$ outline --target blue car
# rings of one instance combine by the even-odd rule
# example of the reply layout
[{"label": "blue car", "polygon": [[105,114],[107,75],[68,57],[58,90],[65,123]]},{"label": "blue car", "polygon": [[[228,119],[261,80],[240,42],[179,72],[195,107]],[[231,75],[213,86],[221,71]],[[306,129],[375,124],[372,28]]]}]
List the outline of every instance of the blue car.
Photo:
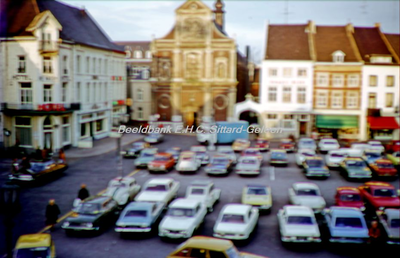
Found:
[{"label": "blue car", "polygon": [[375,161],[383,158],[382,154],[380,150],[374,150],[369,149],[365,150],[363,155],[362,157],[367,164],[369,165],[375,163]]},{"label": "blue car", "polygon": [[325,218],[325,222],[326,224],[329,237],[329,242],[334,243],[356,243],[358,244],[367,243],[369,239],[369,231],[363,214],[360,210],[356,208],[346,207],[335,207],[335,206],[328,209],[324,209],[323,213]]},{"label": "blue car", "polygon": [[139,156],[135,161],[134,163],[137,168],[146,168],[149,163],[154,160],[156,153],[157,155],[158,149],[156,148],[146,148],[141,151]]},{"label": "blue car", "polygon": [[156,223],[160,217],[165,206],[165,203],[140,202],[133,202],[125,207],[116,223],[115,231],[121,233],[138,233],[151,232],[153,227]]}]

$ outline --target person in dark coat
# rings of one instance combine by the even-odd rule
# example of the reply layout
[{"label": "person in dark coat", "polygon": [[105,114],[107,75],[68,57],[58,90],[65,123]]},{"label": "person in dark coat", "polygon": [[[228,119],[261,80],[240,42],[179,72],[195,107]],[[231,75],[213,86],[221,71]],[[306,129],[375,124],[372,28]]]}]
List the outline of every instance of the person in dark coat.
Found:
[{"label": "person in dark coat", "polygon": [[18,159],[16,158],[14,158],[12,164],[12,174],[16,174],[19,173],[19,166]]},{"label": "person in dark coat", "polygon": [[61,213],[59,208],[54,199],[50,199],[48,204],[46,208],[46,215],[45,213],[46,219],[46,225],[50,226],[50,230],[53,230],[56,223],[57,223],[58,217],[60,214]]},{"label": "person in dark coat", "polygon": [[25,156],[22,158],[21,167],[24,172],[28,171],[31,167],[31,165],[29,159]]},{"label": "person in dark coat", "polygon": [[82,184],[81,187],[81,188],[78,193],[78,198],[82,200],[82,201],[89,197],[90,196],[89,192],[86,187],[86,184]]}]

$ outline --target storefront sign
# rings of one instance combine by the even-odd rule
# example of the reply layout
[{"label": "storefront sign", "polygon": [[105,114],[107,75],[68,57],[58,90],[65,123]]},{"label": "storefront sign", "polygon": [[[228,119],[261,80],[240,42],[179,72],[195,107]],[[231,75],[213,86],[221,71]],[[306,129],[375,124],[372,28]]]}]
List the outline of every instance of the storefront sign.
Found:
[{"label": "storefront sign", "polygon": [[64,104],[56,104],[51,103],[47,104],[39,104],[37,108],[37,110],[42,111],[64,111],[66,110],[64,106]]}]

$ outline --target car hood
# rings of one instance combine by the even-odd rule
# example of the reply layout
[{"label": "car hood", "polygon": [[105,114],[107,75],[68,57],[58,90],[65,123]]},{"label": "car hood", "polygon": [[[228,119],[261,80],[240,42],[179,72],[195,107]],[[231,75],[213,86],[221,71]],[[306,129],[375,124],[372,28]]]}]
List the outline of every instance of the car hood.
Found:
[{"label": "car hood", "polygon": [[370,172],[370,170],[369,169],[359,168],[355,167],[357,168],[347,167],[348,172],[357,173],[362,173],[369,174]]},{"label": "car hood", "polygon": [[245,169],[243,170],[249,169],[247,170],[253,169],[257,169],[258,171],[259,167],[260,166],[253,164],[246,164],[240,163],[236,165],[236,169]]},{"label": "car hood", "polygon": [[313,208],[320,208],[321,206],[325,206],[325,200],[320,196],[296,196],[294,199],[296,203],[296,204],[301,205],[307,206]]},{"label": "car hood", "polygon": [[153,161],[149,162],[149,165],[158,166],[166,165],[168,162],[166,161],[157,161],[151,160]]},{"label": "car hood", "polygon": [[355,228],[349,227],[345,228],[331,227],[330,229],[332,238],[333,237],[348,237],[363,238],[367,238],[369,237],[368,233],[369,233],[367,228]]},{"label": "car hood", "polygon": [[284,234],[292,236],[313,236],[318,237],[320,236],[320,232],[318,226],[316,225],[311,225],[307,226],[303,225],[284,225],[283,230]]},{"label": "car hood", "polygon": [[390,207],[400,207],[400,198],[396,197],[374,197],[373,199],[375,203],[379,206]]},{"label": "car hood", "polygon": [[66,219],[66,221],[72,223],[70,222],[77,223],[91,223],[95,221],[103,215],[100,213],[95,215],[77,214],[77,216],[71,216]]},{"label": "car hood", "polygon": [[214,231],[218,232],[227,233],[240,233],[245,232],[247,224],[228,223],[220,222],[216,224],[214,228]]},{"label": "car hood", "polygon": [[329,170],[325,169],[327,168],[321,167],[310,167],[306,168],[308,171],[313,172],[320,172],[329,173]]},{"label": "car hood", "polygon": [[179,161],[177,165],[179,167],[192,167],[196,165],[195,162],[191,161]]},{"label": "car hood", "polygon": [[150,217],[120,217],[116,223],[118,225],[122,224],[127,225],[138,225],[147,224],[151,224],[151,220],[152,221]]},{"label": "car hood", "polygon": [[141,193],[135,198],[135,201],[139,201],[158,202],[165,202],[168,196],[168,193],[166,192],[159,192],[155,191],[155,192],[146,191]]},{"label": "car hood", "polygon": [[348,202],[339,201],[338,206],[345,207],[359,208],[364,207],[364,202],[362,201],[346,201]]},{"label": "car hood", "polygon": [[270,196],[262,195],[248,195],[243,198],[243,202],[247,204],[254,205],[258,205],[271,204],[271,198]]},{"label": "car hood", "polygon": [[163,229],[174,230],[186,230],[193,226],[195,222],[196,218],[194,217],[179,217],[165,216],[161,222],[159,227]]}]

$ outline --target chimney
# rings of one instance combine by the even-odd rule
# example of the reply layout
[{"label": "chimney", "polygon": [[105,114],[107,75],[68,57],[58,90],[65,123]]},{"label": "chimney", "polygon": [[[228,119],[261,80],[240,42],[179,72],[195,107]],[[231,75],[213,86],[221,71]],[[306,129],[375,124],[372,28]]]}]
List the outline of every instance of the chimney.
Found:
[{"label": "chimney", "polygon": [[217,0],[214,6],[215,6],[214,14],[215,18],[215,22],[224,30],[224,15],[225,11],[223,10],[224,4],[223,5],[222,0]]},{"label": "chimney", "polygon": [[316,32],[316,26],[314,22],[315,21],[309,20],[305,32],[313,34],[317,33]]},{"label": "chimney", "polygon": [[381,24],[379,23],[375,23],[375,27],[380,28]]},{"label": "chimney", "polygon": [[354,33],[354,26],[350,23],[349,22],[346,26],[346,31],[353,33]]}]

